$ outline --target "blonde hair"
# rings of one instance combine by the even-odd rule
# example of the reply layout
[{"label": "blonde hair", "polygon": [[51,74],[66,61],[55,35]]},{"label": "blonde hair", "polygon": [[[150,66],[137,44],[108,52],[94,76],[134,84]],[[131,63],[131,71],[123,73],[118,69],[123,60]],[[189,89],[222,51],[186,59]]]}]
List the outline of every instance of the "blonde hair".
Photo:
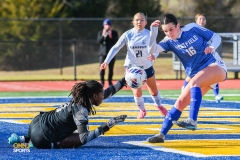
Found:
[{"label": "blonde hair", "polygon": [[134,19],[134,17],[138,15],[140,15],[146,19],[144,20],[147,20],[147,16],[145,16],[145,14],[141,12],[136,13],[133,17],[133,21]]},{"label": "blonde hair", "polygon": [[195,20],[196,22],[199,16],[204,16],[206,20],[206,16],[204,14],[200,13],[199,13],[195,15]]}]

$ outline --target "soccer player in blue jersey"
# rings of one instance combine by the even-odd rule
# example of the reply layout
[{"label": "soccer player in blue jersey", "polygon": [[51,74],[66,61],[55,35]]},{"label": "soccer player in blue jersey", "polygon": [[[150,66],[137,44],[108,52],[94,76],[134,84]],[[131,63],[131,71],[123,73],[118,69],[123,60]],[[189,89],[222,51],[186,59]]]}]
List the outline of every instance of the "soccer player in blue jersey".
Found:
[{"label": "soccer player in blue jersey", "polygon": [[[171,14],[166,14],[161,22],[158,20],[154,21],[151,25],[150,53],[161,52],[165,52],[172,51],[180,59],[182,63],[185,68],[186,73],[191,79],[166,116],[163,122],[162,127],[160,133],[151,137],[147,139],[148,142],[153,143],[163,143],[166,135],[173,125],[174,124],[187,129],[194,130],[197,128],[197,119],[203,95],[205,94],[213,87],[219,82],[221,82],[227,79],[227,70],[225,64],[220,57],[215,51],[215,48],[217,48],[221,41],[220,36],[209,30],[194,23],[190,23],[181,28],[175,16]],[[190,104],[190,109],[189,118],[181,122],[178,122],[183,110]],[[158,26],[161,24],[162,29],[166,36],[163,40],[156,44],[156,39],[158,31]]]},{"label": "soccer player in blue jersey", "polygon": [[[153,54],[149,54],[148,47],[149,49],[150,31],[144,28],[147,24],[147,18],[143,13],[139,12],[134,15],[132,23],[134,27],[131,29],[123,33],[115,45],[111,49],[108,54],[104,62],[100,65],[100,70],[104,70],[110,62],[113,57],[117,54],[122,47],[126,45],[127,49],[127,53],[124,65],[126,69],[136,66],[143,68],[147,74],[147,80],[146,84],[150,94],[154,102],[155,107],[156,107],[164,117],[167,113],[167,109],[164,108],[161,103],[161,99],[160,94],[157,88],[154,72],[153,63],[151,62],[156,59],[160,52],[154,52]],[[137,117],[139,119],[146,117],[146,110],[144,104],[144,99],[142,95],[142,88],[131,88],[134,95],[134,100],[140,111]]]},{"label": "soccer player in blue jersey", "polygon": [[[195,22],[199,25],[203,27],[206,25],[206,18],[204,14],[198,13],[200,14],[196,14],[195,18]],[[224,97],[220,95],[219,94],[219,84],[217,83],[215,87],[216,88],[212,88],[213,90],[216,102],[218,103],[222,100],[223,100]],[[183,90],[190,80],[190,77],[187,77],[184,81],[184,86],[182,87],[182,91]]]}]

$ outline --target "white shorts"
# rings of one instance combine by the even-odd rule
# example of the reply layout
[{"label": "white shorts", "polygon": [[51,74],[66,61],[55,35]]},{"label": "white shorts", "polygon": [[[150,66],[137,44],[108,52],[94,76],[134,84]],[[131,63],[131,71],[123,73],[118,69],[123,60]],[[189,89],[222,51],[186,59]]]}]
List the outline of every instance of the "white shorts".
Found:
[{"label": "white shorts", "polygon": [[216,60],[217,61],[213,64],[215,64],[219,66],[224,69],[227,74],[227,68],[224,61],[223,61],[217,52],[213,52],[212,54]]},{"label": "white shorts", "polygon": [[[216,60],[216,62],[212,64],[215,64],[219,66],[223,69],[224,69],[226,73],[226,77],[225,81],[227,78],[227,68],[224,61],[223,61],[217,52],[213,52],[212,54]],[[217,83],[214,84],[210,86],[212,89],[216,89],[216,87]]]}]

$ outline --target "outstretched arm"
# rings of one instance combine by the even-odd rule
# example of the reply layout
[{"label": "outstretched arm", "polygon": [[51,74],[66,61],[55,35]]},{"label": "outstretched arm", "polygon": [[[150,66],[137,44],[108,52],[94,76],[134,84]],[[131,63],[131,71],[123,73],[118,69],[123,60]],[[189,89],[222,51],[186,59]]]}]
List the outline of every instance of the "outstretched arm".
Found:
[{"label": "outstretched arm", "polygon": [[125,44],[125,34],[123,34],[119,39],[116,44],[112,47],[108,53],[106,58],[102,64],[100,66],[100,70],[102,70],[106,69],[107,66],[113,58]]},{"label": "outstretched arm", "polygon": [[156,53],[156,49],[157,43],[156,45],[156,40],[158,33],[158,26],[160,25],[160,21],[158,20],[156,20],[151,24],[150,29],[151,29],[150,36],[149,49],[149,53]]},{"label": "outstretched arm", "polygon": [[160,25],[160,21],[159,20],[155,20],[151,25],[150,27],[151,31],[150,34],[149,49],[148,48],[149,54],[157,53],[161,53],[159,52],[165,51],[161,46],[156,43],[156,39],[158,34],[158,26]]},{"label": "outstretched arm", "polygon": [[122,78],[122,79],[117,82],[113,85],[108,87],[108,88],[104,90],[104,99],[106,99],[112,96],[120,90],[125,86],[126,86],[126,84],[125,77]]},{"label": "outstretched arm", "polygon": [[87,125],[85,124],[81,124],[77,126],[79,134],[78,133],[74,133],[66,138],[60,142],[59,147],[62,148],[76,148],[80,146],[85,144],[101,135],[102,135],[115,125],[119,123],[124,121],[127,116],[128,115],[120,115],[122,116],[115,117],[111,119],[107,122],[103,124],[94,130],[93,131],[89,131]]}]

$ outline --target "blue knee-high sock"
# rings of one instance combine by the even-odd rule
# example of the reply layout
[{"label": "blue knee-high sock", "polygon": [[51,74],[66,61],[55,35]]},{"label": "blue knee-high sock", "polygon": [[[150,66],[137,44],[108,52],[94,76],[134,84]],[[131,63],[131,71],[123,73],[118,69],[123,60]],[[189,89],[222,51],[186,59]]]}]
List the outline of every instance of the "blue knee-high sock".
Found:
[{"label": "blue knee-high sock", "polygon": [[218,82],[215,89],[213,89],[213,91],[215,96],[217,96],[219,93],[219,86]]},{"label": "blue knee-high sock", "polygon": [[174,107],[173,106],[166,116],[163,122],[161,132],[159,132],[165,135],[166,135],[169,130],[170,130],[173,125],[172,121],[177,121],[180,117],[182,113],[182,112],[177,109]]},{"label": "blue knee-high sock", "polygon": [[185,78],[184,83],[184,89],[187,85],[188,83]]},{"label": "blue knee-high sock", "polygon": [[189,91],[191,91],[191,95],[190,110],[190,115],[189,117],[195,121],[197,121],[197,118],[201,103],[202,99],[202,93],[200,88],[198,87],[194,87]]}]

